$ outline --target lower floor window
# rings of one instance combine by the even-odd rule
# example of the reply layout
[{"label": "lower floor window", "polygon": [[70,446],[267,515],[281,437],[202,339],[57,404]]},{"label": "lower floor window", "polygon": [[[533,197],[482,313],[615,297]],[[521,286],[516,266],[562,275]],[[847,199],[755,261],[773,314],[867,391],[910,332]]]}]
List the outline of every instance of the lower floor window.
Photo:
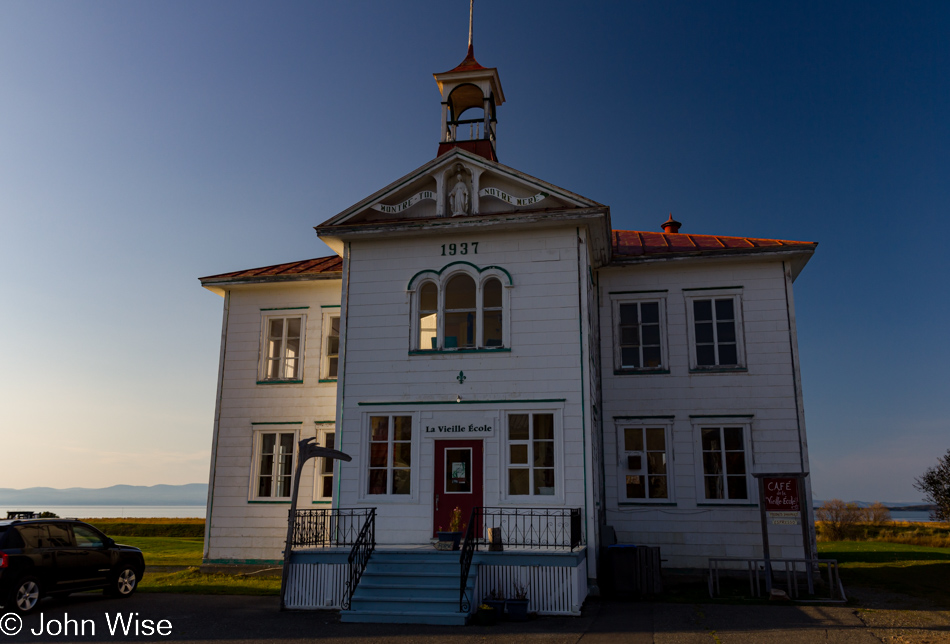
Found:
[{"label": "lower floor window", "polygon": [[554,415],[550,413],[508,414],[508,494],[512,496],[553,496],[555,492],[555,464]]},{"label": "lower floor window", "polygon": [[[314,497],[314,501],[328,501],[332,499],[333,480],[334,472],[334,459],[326,458],[316,458],[315,482],[316,486]],[[334,431],[323,431],[319,432],[318,443],[323,447],[331,449],[335,449],[335,435]]]},{"label": "lower floor window", "polygon": [[260,432],[258,436],[258,470],[256,492],[258,498],[289,498],[291,493],[291,487],[293,468],[293,451],[295,434],[291,432]]},{"label": "lower floor window", "polygon": [[746,457],[744,427],[700,427],[701,436],[704,490],[706,500],[744,500],[749,498],[747,478],[748,468]]},{"label": "lower floor window", "polygon": [[370,446],[367,494],[374,495],[411,495],[411,478],[412,420],[411,416],[370,416]]},{"label": "lower floor window", "polygon": [[622,427],[619,438],[621,459],[620,468],[620,481],[621,497],[630,500],[669,499],[669,462],[667,450],[667,430],[663,427]]}]

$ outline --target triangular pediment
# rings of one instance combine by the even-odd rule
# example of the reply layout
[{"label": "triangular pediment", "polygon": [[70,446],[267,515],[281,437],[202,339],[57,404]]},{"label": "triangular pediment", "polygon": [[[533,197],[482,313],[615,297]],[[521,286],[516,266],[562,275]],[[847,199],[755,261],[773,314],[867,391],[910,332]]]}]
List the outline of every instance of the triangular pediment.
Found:
[{"label": "triangular pediment", "polygon": [[318,228],[389,222],[395,223],[458,217],[472,217],[510,213],[579,209],[599,207],[598,203],[541,180],[459,148],[456,148],[415,170],[374,194],[321,224]]}]

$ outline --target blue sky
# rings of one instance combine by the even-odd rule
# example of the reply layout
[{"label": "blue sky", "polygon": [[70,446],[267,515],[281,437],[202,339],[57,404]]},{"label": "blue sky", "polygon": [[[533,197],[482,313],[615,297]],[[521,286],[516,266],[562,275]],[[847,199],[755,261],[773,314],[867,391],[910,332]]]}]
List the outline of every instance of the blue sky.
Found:
[{"label": "blue sky", "polygon": [[[223,300],[199,287],[198,276],[330,254],[311,227],[434,157],[439,135],[439,94],[431,73],[453,68],[466,54],[467,2],[55,2],[0,2],[0,299],[0,331],[6,339],[0,379],[0,488],[206,482]],[[478,0],[475,9],[476,56],[483,65],[498,67],[508,101],[499,110],[500,161],[611,206],[614,228],[656,230],[671,211],[688,232],[819,241],[819,250],[795,284],[807,424],[815,497],[894,501],[919,499],[912,480],[950,447],[950,397],[946,242],[950,237],[950,6],[945,3],[807,2],[510,2]]]}]

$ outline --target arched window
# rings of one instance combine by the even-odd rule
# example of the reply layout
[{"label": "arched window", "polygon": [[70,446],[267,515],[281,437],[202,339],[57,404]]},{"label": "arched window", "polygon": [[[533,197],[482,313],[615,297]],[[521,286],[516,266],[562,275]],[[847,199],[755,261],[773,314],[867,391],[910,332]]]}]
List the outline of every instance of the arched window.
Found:
[{"label": "arched window", "polygon": [[452,276],[445,286],[445,300],[444,345],[446,349],[455,348],[474,348],[476,344],[476,327],[477,297],[475,280],[465,273]]},{"label": "arched window", "polygon": [[503,268],[493,266],[481,269],[467,262],[455,262],[438,271],[422,271],[411,280],[408,287],[412,294],[412,329],[410,333],[413,352],[452,351],[507,350],[509,333],[507,313],[510,276]]},{"label": "arched window", "polygon": [[438,309],[438,286],[432,282],[425,282],[420,290],[419,299],[419,349],[426,350],[437,349]]},{"label": "arched window", "polygon": [[482,286],[482,312],[483,318],[482,329],[483,337],[482,346],[487,347],[503,347],[503,293],[501,283],[499,279],[493,277],[486,280]]}]

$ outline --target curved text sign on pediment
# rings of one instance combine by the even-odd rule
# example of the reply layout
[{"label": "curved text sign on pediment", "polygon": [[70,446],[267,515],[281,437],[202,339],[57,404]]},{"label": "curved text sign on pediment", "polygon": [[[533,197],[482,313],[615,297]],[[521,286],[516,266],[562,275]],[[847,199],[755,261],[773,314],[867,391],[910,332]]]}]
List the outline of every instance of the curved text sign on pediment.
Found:
[{"label": "curved text sign on pediment", "polygon": [[541,201],[549,196],[548,193],[542,192],[530,197],[516,197],[508,194],[500,189],[492,187],[483,188],[478,193],[480,197],[488,196],[496,198],[516,206],[525,206],[532,205]]},{"label": "curved text sign on pediment", "polygon": [[435,192],[427,190],[420,192],[398,204],[389,205],[377,203],[371,206],[374,210],[390,214],[394,214],[402,212],[419,202],[423,200],[436,200]]}]

